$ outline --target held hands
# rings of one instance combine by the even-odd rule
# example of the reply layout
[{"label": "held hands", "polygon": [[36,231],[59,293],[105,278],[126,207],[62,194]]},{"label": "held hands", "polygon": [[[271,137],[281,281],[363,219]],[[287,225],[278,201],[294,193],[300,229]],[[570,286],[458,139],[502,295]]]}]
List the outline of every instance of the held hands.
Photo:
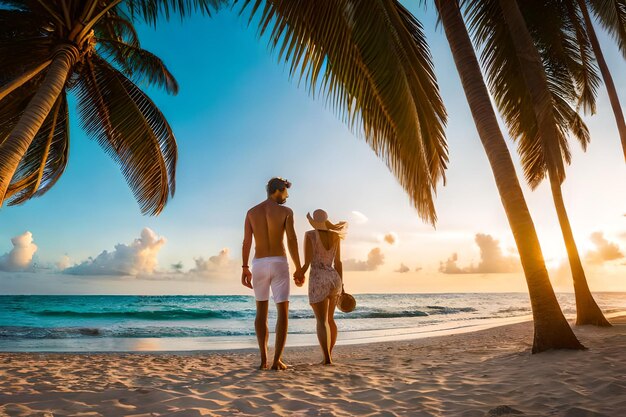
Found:
[{"label": "held hands", "polygon": [[242,285],[251,289],[253,288],[252,285],[252,274],[249,268],[247,267],[243,267],[241,279],[242,283]]},{"label": "held hands", "polygon": [[294,273],[293,275],[296,286],[301,287],[303,286],[305,279],[305,273],[303,269],[297,269]]}]

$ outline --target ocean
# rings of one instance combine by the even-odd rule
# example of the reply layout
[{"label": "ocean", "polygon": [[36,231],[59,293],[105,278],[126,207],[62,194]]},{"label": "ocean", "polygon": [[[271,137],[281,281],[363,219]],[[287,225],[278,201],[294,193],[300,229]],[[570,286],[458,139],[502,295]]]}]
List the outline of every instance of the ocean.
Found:
[{"label": "ocean", "polygon": [[[240,295],[224,296],[134,296],[83,295],[49,296],[33,295],[2,295],[0,299],[0,351],[124,351],[215,350],[257,347],[254,332],[255,302],[253,297]],[[443,293],[439,294],[356,294],[357,308],[351,313],[336,312],[335,316],[340,334],[338,343],[402,339],[475,330],[483,327],[528,320],[531,313],[528,295],[524,293]],[[314,317],[306,296],[292,296],[290,305],[288,345],[307,345],[316,343]],[[597,302],[607,314],[626,310],[626,293],[605,292],[595,294]],[[558,298],[565,315],[571,317],[576,313],[573,293],[559,293]],[[269,326],[272,332],[276,317],[276,312],[270,300]]]}]

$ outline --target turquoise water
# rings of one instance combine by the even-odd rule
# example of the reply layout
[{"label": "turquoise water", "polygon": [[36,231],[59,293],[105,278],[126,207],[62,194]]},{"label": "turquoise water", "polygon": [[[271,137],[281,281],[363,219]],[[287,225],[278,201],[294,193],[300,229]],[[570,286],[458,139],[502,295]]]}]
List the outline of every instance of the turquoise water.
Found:
[{"label": "turquoise water", "polygon": [[[255,302],[252,296],[48,296],[23,295],[19,296],[0,296],[0,350],[45,350],[46,346],[64,346],[69,349],[81,350],[90,339],[90,346],[115,346],[116,340],[180,338],[188,341],[197,338],[211,342],[211,347],[220,348],[221,341],[253,341],[254,331]],[[341,332],[382,332],[389,334],[407,329],[425,329],[438,326],[459,327],[492,319],[527,316],[530,312],[528,295],[522,293],[455,293],[451,294],[356,294],[357,309],[350,313],[336,312],[335,316]],[[289,333],[297,335],[312,335],[315,331],[314,317],[306,296],[293,296],[290,305]],[[596,299],[605,312],[626,310],[626,293],[598,293]],[[557,294],[565,315],[575,313],[573,294]],[[271,306],[269,319],[271,328],[275,320],[275,309]]]}]

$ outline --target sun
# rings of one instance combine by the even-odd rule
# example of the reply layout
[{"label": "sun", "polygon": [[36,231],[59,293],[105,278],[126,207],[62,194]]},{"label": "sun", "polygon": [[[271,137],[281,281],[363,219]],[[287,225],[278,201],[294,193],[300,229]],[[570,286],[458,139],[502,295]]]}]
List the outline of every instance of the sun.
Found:
[{"label": "sun", "polygon": [[[548,234],[540,237],[540,242],[546,265],[548,269],[556,269],[563,264],[568,262],[568,257],[566,248],[561,233]],[[591,234],[579,233],[578,239],[576,239],[576,244],[579,254],[582,258],[589,252],[596,249],[594,243],[589,239],[583,237]]]},{"label": "sun", "polygon": [[555,270],[557,269],[566,262],[567,262],[567,258],[565,257],[555,257],[553,258],[546,258],[545,261],[546,266],[548,270]]}]

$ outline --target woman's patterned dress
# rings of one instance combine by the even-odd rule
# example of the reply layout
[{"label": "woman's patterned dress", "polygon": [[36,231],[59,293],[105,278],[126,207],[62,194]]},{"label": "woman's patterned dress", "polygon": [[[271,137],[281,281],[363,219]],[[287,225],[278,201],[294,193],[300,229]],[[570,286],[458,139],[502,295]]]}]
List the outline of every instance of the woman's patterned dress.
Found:
[{"label": "woman's patterned dress", "polygon": [[312,247],[313,253],[309,278],[309,285],[308,289],[309,301],[311,304],[319,302],[332,295],[337,296],[341,293],[342,284],[342,280],[339,274],[332,265],[339,243],[337,239],[329,251],[324,247],[317,229],[309,232],[312,243]]}]

